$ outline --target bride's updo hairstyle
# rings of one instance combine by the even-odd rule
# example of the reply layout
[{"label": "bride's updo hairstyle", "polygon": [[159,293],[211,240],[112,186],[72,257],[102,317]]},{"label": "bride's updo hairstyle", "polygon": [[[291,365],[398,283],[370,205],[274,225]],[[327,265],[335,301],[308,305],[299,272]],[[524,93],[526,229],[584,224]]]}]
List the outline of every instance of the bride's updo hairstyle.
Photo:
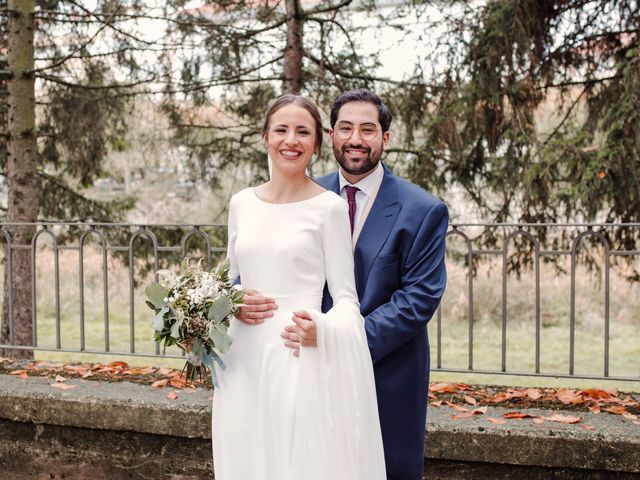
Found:
[{"label": "bride's updo hairstyle", "polygon": [[284,94],[273,101],[266,113],[264,123],[261,132],[262,137],[266,139],[269,131],[271,118],[275,112],[284,107],[293,104],[300,106],[309,112],[315,123],[315,141],[318,153],[319,155],[322,145],[323,133],[322,122],[319,110],[313,101],[303,96],[290,94]]}]

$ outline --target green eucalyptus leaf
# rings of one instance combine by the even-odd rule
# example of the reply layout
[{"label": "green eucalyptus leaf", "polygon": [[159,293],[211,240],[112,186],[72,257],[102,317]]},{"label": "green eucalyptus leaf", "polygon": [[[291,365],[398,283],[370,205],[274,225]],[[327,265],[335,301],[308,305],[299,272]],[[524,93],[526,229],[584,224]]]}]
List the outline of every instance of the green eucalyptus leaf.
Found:
[{"label": "green eucalyptus leaf", "polygon": [[192,348],[192,352],[191,350],[192,355],[196,358],[201,358],[202,354],[202,341],[198,338],[197,338],[193,341]]},{"label": "green eucalyptus leaf", "polygon": [[226,353],[229,349],[232,343],[232,339],[227,333],[227,327],[222,324],[215,324],[211,326],[209,333],[209,337],[213,342],[217,350],[221,353]]},{"label": "green eucalyptus leaf", "polygon": [[164,305],[164,299],[168,296],[169,292],[166,288],[155,282],[152,282],[146,287],[145,292],[150,302],[154,305],[156,309],[161,309]]},{"label": "green eucalyptus leaf", "polygon": [[154,317],[152,324],[153,329],[158,332],[162,331],[164,327],[164,315],[169,312],[169,311],[168,307],[164,306],[166,307],[162,307]]},{"label": "green eucalyptus leaf", "polygon": [[220,322],[224,320],[230,313],[230,307],[229,302],[227,298],[223,296],[217,299],[212,305],[209,309],[208,315],[208,319],[215,322]]},{"label": "green eucalyptus leaf", "polygon": [[180,338],[179,337],[179,330],[182,323],[182,321],[178,320],[177,319],[171,327],[170,332],[170,336],[176,339]]}]

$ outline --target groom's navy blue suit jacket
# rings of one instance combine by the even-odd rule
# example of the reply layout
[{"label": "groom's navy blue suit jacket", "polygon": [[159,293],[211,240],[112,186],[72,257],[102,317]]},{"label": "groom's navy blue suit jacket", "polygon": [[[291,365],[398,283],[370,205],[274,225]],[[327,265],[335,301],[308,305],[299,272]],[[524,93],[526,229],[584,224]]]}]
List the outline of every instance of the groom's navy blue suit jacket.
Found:
[{"label": "groom's navy blue suit jacket", "polygon": [[[429,372],[429,347],[426,325],[436,311],[445,288],[446,278],[445,261],[445,237],[448,225],[448,210],[444,203],[419,187],[396,176],[385,166],[384,177],[376,198],[360,233],[354,252],[356,284],[373,362],[388,478],[396,480],[421,480],[423,472],[423,459]],[[336,172],[316,180],[325,188],[339,193],[338,173]],[[323,301],[323,311],[327,311],[333,302],[326,291]]]}]

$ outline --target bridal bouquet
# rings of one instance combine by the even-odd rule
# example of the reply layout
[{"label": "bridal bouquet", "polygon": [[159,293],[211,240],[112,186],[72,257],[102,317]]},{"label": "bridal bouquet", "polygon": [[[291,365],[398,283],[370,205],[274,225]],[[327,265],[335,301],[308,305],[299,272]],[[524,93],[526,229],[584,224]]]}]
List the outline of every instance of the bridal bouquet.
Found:
[{"label": "bridal bouquet", "polygon": [[155,313],[152,325],[155,332],[154,339],[163,345],[163,352],[168,346],[176,345],[188,354],[184,370],[188,382],[198,377],[202,379],[204,374],[210,372],[213,384],[218,385],[213,361],[224,369],[225,367],[220,355],[228,351],[233,340],[227,333],[230,317],[237,312],[242,301],[243,292],[232,288],[229,276],[229,265],[225,262],[212,271],[203,270],[200,262],[194,265],[187,259],[183,262],[181,275],[176,275],[166,270],[159,271],[160,283],[153,282],[146,287],[147,304]]}]

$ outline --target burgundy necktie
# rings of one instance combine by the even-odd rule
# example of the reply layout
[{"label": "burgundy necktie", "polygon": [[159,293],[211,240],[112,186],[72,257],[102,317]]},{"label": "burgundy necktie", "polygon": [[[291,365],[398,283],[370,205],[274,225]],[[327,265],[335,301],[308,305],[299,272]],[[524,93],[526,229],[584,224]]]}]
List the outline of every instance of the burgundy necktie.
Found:
[{"label": "burgundy necktie", "polygon": [[356,206],[356,192],[360,190],[356,187],[349,185],[347,185],[344,187],[347,194],[348,207],[350,223],[351,227],[351,233],[353,234],[355,220]]}]

